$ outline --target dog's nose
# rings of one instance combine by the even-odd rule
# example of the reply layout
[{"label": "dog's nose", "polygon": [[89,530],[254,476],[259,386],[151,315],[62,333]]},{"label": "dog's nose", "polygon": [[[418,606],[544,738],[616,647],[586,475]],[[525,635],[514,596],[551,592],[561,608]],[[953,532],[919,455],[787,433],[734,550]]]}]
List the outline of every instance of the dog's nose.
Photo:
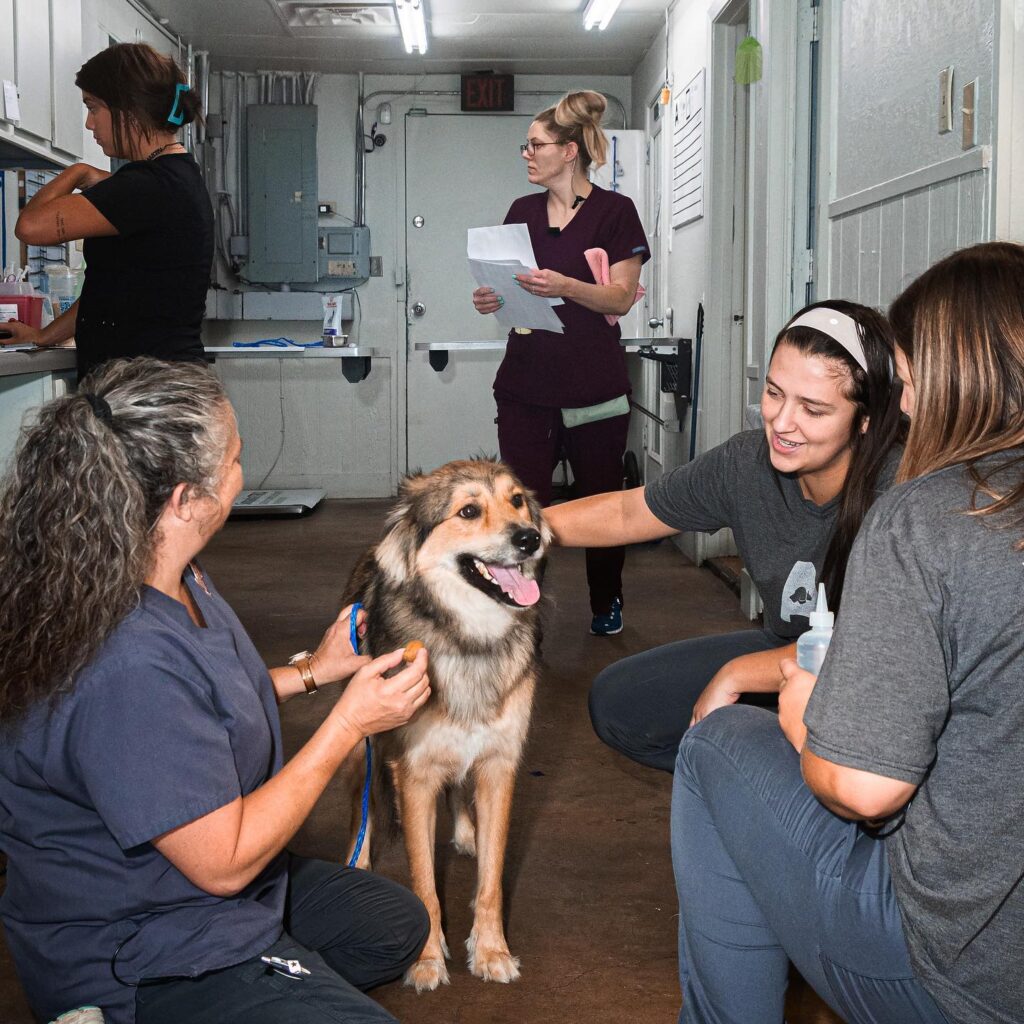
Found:
[{"label": "dog's nose", "polygon": [[512,544],[519,550],[527,555],[533,554],[539,548],[541,541],[540,533],[536,530],[531,528],[524,528],[514,532],[511,538]]}]

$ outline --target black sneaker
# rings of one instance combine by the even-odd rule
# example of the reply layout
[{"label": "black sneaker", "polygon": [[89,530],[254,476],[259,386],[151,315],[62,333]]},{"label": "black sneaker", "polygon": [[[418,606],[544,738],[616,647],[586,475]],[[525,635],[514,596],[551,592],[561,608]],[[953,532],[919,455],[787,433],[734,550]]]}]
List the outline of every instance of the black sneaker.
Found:
[{"label": "black sneaker", "polygon": [[611,636],[621,633],[623,626],[621,599],[615,597],[609,612],[602,614],[597,614],[593,616],[589,634],[596,636]]}]

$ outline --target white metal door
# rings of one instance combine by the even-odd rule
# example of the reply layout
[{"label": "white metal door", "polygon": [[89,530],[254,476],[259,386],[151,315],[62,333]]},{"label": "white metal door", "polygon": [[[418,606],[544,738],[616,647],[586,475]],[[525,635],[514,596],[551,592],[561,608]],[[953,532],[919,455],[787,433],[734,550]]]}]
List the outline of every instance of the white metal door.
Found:
[{"label": "white metal door", "polygon": [[439,372],[431,368],[428,351],[416,351],[416,344],[505,339],[505,333],[494,318],[478,315],[471,304],[473,284],[466,262],[467,228],[500,224],[513,198],[531,190],[518,146],[525,140],[532,117],[519,115],[407,115],[406,119],[406,170],[407,348],[406,397],[407,469],[430,469],[452,459],[498,452],[492,384],[503,350],[451,352],[446,368]]}]

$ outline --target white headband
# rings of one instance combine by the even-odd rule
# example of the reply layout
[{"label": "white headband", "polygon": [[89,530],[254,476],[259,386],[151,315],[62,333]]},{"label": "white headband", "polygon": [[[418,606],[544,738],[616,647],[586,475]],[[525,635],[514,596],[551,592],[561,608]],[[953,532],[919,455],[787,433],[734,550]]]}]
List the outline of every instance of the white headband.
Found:
[{"label": "white headband", "polygon": [[848,315],[827,307],[817,307],[804,313],[786,327],[787,331],[796,327],[809,327],[817,330],[831,338],[850,354],[866,373],[868,368],[858,326],[855,320]]}]

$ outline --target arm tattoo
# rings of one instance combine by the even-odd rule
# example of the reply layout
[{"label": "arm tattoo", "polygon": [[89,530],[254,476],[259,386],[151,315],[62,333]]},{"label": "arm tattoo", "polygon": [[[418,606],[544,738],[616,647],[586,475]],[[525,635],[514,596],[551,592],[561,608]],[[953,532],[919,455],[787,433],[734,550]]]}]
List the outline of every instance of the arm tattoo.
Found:
[{"label": "arm tattoo", "polygon": [[67,240],[67,230],[62,212],[58,211],[56,215],[57,225],[57,233],[58,243],[63,245]]}]

